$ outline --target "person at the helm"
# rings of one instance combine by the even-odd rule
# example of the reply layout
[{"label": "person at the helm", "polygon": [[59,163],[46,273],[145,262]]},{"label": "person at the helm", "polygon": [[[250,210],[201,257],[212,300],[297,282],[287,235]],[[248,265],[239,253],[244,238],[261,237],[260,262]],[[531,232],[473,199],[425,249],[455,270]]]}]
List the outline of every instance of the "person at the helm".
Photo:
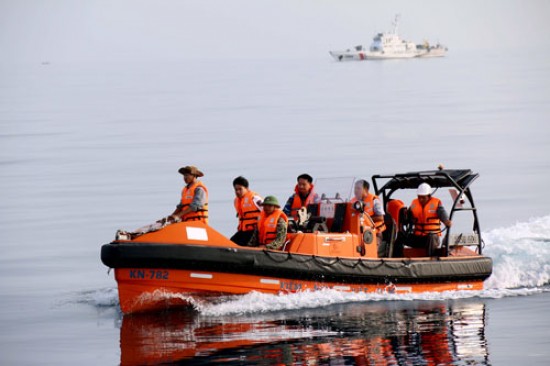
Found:
[{"label": "person at the helm", "polygon": [[439,238],[441,235],[441,222],[447,227],[451,227],[452,223],[447,212],[439,199],[432,196],[432,187],[427,183],[421,183],[417,189],[417,197],[411,203],[408,212],[408,216],[412,226],[412,231],[404,241],[407,246],[418,248],[427,248],[429,256],[435,255],[436,250],[439,248]]}]

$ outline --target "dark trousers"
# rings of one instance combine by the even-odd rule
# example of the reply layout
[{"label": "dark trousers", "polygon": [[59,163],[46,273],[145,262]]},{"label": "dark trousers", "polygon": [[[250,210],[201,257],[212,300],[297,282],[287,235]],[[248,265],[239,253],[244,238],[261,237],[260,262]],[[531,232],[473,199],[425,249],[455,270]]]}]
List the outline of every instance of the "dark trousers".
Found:
[{"label": "dark trousers", "polygon": [[239,245],[243,246],[247,246],[254,232],[255,231],[252,230],[248,231],[239,231],[234,234],[230,239],[230,240]]},{"label": "dark trousers", "polygon": [[384,258],[389,256],[389,246],[387,242],[383,240],[383,238],[382,233],[378,232],[376,237],[378,245],[377,252],[379,258]]}]

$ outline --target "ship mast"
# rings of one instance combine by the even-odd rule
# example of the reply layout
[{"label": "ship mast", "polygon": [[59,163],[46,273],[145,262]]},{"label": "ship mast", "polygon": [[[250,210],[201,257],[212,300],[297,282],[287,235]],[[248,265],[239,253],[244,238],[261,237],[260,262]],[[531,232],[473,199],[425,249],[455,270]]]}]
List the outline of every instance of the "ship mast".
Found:
[{"label": "ship mast", "polygon": [[400,15],[401,14],[396,14],[395,17],[393,24],[392,24],[394,28],[393,30],[393,34],[397,35],[398,33],[398,26]]}]

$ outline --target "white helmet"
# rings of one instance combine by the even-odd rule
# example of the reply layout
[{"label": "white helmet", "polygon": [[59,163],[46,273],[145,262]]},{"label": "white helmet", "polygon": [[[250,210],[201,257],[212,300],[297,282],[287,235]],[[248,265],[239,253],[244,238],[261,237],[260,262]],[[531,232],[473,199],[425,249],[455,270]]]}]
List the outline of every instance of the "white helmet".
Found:
[{"label": "white helmet", "polygon": [[432,189],[430,185],[426,183],[422,183],[418,186],[417,190],[417,194],[418,196],[422,196],[431,195],[432,191]]}]

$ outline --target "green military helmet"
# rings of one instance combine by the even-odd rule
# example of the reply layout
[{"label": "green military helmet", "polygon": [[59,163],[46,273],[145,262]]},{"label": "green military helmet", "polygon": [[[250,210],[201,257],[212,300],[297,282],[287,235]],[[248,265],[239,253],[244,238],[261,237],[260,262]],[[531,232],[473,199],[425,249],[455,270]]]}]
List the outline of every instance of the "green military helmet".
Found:
[{"label": "green military helmet", "polygon": [[277,207],[280,208],[279,202],[275,196],[266,196],[262,203],[262,205],[272,205]]}]

